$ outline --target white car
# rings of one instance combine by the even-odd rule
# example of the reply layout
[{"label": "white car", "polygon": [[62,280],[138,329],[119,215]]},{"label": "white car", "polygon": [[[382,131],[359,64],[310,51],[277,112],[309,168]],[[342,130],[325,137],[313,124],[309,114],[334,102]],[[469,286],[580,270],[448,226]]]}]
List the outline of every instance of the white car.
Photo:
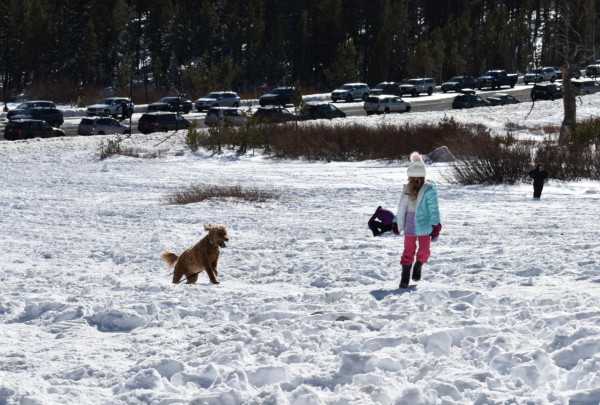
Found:
[{"label": "white car", "polygon": [[129,98],[119,97],[110,97],[101,100],[97,103],[88,107],[86,111],[86,116],[106,116],[111,115],[115,118],[122,115],[122,108],[121,106],[124,101],[128,105],[126,115],[129,119],[133,113],[134,105]]},{"label": "white car", "polygon": [[211,107],[206,114],[204,124],[210,127],[226,124],[234,126],[243,126],[248,122],[248,118],[246,114],[242,109],[234,107]]},{"label": "white car", "polygon": [[430,96],[435,91],[436,85],[434,78],[415,78],[407,81],[400,86],[401,95],[408,94],[414,97],[418,96],[421,93],[426,93]]},{"label": "white car", "polygon": [[205,109],[207,110],[212,107],[240,107],[240,98],[236,92],[228,91],[216,91],[208,94],[203,97],[196,100],[194,104],[196,109],[200,112]]},{"label": "white car", "polygon": [[370,89],[368,85],[364,83],[347,83],[338,88],[331,93],[331,99],[335,102],[339,100],[344,100],[350,102],[355,99],[359,99],[366,100],[370,93]]},{"label": "white car", "polygon": [[376,96],[369,96],[364,103],[364,108],[367,114],[367,115],[387,113],[398,112],[409,112],[411,109],[411,103],[404,101],[401,97],[390,95],[380,95]]}]

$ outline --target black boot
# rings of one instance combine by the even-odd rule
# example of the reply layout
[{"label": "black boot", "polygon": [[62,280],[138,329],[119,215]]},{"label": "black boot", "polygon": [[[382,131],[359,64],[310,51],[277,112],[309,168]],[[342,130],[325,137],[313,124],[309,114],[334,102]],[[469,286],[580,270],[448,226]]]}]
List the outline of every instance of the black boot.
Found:
[{"label": "black boot", "polygon": [[403,289],[408,288],[409,284],[410,277],[411,265],[402,265],[402,270],[401,281],[399,287],[399,288]]},{"label": "black boot", "polygon": [[412,280],[417,281],[419,281],[421,278],[421,271],[423,263],[417,260],[415,262],[413,267]]}]

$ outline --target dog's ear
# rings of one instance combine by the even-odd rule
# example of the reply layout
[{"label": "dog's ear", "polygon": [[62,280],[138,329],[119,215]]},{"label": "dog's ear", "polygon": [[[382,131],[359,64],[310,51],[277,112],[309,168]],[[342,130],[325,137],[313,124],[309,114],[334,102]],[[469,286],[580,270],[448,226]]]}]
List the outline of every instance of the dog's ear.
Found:
[{"label": "dog's ear", "polygon": [[214,228],[213,227],[210,223],[208,224],[204,224],[204,227],[205,231],[209,231]]}]

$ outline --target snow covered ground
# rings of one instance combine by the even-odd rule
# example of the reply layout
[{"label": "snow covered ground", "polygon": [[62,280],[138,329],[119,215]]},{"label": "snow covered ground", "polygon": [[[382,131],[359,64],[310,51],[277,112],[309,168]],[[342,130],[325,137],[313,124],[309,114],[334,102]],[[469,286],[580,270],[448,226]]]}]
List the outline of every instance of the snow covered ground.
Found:
[{"label": "snow covered ground", "polygon": [[[378,204],[395,209],[408,162],[332,163],[270,160],[259,154],[238,157],[228,154],[191,153],[183,144],[183,134],[132,135],[123,146],[163,151],[163,157],[148,159],[120,157],[99,161],[97,155],[102,137],[76,137],[0,142],[0,404],[338,404],[448,405],[453,404],[598,404],[600,400],[600,243],[597,236],[600,183],[587,181],[571,183],[547,182],[541,201],[532,201],[532,185],[465,187],[444,182],[448,164],[428,165],[428,176],[438,182],[443,230],[416,290],[398,290],[402,238],[390,234],[370,238],[366,222]],[[204,273],[197,285],[171,285],[171,273],[158,258],[164,250],[182,251],[202,237],[205,222],[227,225],[232,239],[221,255],[221,285],[210,285]],[[482,122],[504,135],[506,121],[531,126],[561,123],[560,102],[538,102],[529,115],[531,104],[474,110],[364,117],[337,121],[373,123],[438,121],[444,116],[455,116],[456,120]],[[278,192],[282,199],[260,203],[215,200],[182,206],[165,205],[167,195],[196,184],[254,186]],[[597,115],[599,95],[581,98],[579,117]],[[532,131],[521,129],[518,136],[544,137]]]}]

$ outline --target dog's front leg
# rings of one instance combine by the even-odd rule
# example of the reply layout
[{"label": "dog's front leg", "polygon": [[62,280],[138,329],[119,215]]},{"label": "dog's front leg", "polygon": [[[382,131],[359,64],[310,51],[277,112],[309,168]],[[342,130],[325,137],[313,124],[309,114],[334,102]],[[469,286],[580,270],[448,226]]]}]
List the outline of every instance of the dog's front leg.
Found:
[{"label": "dog's front leg", "polygon": [[212,263],[212,267],[215,275],[215,279],[217,280],[217,284],[221,282],[218,279],[218,274],[219,276],[217,261],[215,261]]},{"label": "dog's front leg", "polygon": [[212,267],[217,263],[212,262],[214,263],[207,263],[205,266],[206,271],[209,277],[211,283],[216,284],[220,284],[220,283],[217,278],[218,272],[216,272],[216,266]]}]

